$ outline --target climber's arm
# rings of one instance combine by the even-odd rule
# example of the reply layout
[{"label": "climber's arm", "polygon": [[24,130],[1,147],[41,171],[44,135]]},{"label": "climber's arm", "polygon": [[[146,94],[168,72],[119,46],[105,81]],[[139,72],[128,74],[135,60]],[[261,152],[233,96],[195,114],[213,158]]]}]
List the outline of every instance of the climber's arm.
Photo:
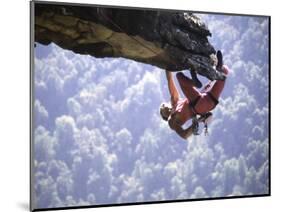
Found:
[{"label": "climber's arm", "polygon": [[192,135],[193,133],[193,127],[194,127],[192,123],[188,128],[184,129],[183,128],[182,126],[177,123],[174,119],[169,119],[168,123],[171,129],[173,129],[178,135],[184,139],[186,139]]},{"label": "climber's arm", "polygon": [[179,93],[175,85],[173,78],[172,72],[167,70],[166,71],[166,77],[168,82],[168,86],[171,97],[171,101],[172,105],[176,104],[176,103],[179,99]]},{"label": "climber's arm", "polygon": [[[192,121],[192,123],[188,128],[184,129],[183,128],[181,125],[179,125],[173,117],[170,117],[168,121],[168,123],[171,129],[173,129],[178,135],[184,139],[186,139],[190,137],[194,132],[194,129],[196,133],[196,127],[198,127],[196,123]],[[210,112],[209,112],[206,114],[201,116],[197,119],[197,123],[201,122],[208,123],[210,122],[212,117],[212,113]]]}]

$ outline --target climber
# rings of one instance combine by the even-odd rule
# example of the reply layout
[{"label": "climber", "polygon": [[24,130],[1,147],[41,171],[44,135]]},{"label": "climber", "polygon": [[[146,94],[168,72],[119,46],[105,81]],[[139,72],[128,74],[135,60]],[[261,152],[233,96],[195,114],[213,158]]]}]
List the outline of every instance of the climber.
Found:
[{"label": "climber", "polygon": [[[217,80],[211,81],[205,85],[203,89],[199,91],[195,88],[197,84],[193,80],[186,76],[181,72],[176,74],[179,84],[186,98],[184,99],[180,99],[179,93],[173,80],[172,72],[166,70],[166,75],[168,83],[168,86],[171,98],[171,103],[162,103],[160,107],[160,114],[163,120],[167,121],[171,129],[175,130],[178,135],[185,139],[186,139],[193,134],[196,135],[198,134],[198,123],[202,122],[206,123],[212,115],[210,111],[214,109],[218,103],[218,99],[224,87],[227,74],[230,72],[227,66],[223,65],[223,57],[221,51],[217,51],[216,55],[212,54],[210,57],[213,67],[224,74],[225,78],[224,80]],[[187,129],[183,129],[182,125],[192,118],[192,124]],[[198,119],[197,116],[201,116]]]}]

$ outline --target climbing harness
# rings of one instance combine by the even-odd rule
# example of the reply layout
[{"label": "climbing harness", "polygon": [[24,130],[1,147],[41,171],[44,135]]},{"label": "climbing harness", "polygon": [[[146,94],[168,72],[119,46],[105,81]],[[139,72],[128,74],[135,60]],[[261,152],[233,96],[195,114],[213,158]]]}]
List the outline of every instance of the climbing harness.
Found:
[{"label": "climbing harness", "polygon": [[[201,97],[202,96],[197,96],[193,101],[189,102],[189,104],[190,108],[193,113],[194,116],[199,115],[203,116],[206,114],[202,114],[198,112],[197,111],[195,108],[197,104]],[[211,92],[206,92],[206,93],[213,102],[214,103],[214,107],[220,102],[213,96]]]}]

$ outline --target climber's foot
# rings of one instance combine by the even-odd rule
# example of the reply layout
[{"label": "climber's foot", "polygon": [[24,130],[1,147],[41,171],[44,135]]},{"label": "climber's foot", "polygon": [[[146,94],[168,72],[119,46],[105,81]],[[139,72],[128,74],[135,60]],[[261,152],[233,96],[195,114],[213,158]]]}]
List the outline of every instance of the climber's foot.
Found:
[{"label": "climber's foot", "polygon": [[219,49],[216,54],[218,62],[216,68],[218,71],[222,71],[223,61],[223,56],[221,51]]}]

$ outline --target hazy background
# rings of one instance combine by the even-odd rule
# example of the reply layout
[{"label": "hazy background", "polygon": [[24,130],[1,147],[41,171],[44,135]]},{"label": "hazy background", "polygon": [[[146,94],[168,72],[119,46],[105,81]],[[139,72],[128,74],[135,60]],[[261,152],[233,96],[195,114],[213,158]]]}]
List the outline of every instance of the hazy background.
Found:
[{"label": "hazy background", "polygon": [[194,137],[185,142],[169,129],[166,122],[160,119],[158,109],[161,102],[170,100],[163,70],[150,66],[123,59],[97,59],[87,56],[78,55],[60,48],[53,44],[46,47],[38,44],[35,50],[35,120],[35,179],[36,207],[58,207],[63,206],[162,200],[259,194],[268,194],[268,20],[264,18],[219,16],[215,15],[200,15],[206,22],[213,35],[210,40],[216,49],[221,49],[225,55],[225,63],[232,69],[219,105],[214,111],[214,120],[210,126],[210,135]]}]

